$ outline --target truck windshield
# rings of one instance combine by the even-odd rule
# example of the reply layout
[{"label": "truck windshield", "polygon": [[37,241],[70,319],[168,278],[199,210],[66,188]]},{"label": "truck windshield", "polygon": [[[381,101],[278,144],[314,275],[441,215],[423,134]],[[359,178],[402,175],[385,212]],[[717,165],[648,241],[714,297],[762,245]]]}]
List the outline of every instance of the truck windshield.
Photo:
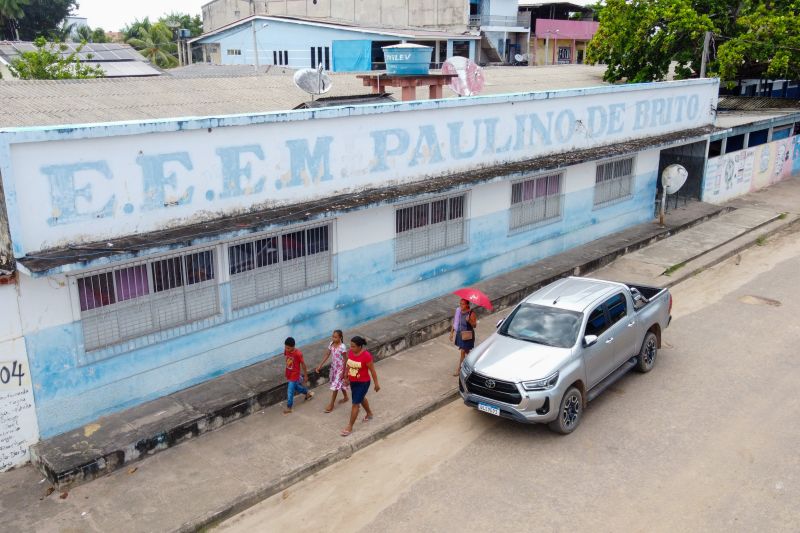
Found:
[{"label": "truck windshield", "polygon": [[563,348],[573,347],[577,339],[582,321],[582,313],[530,304],[522,304],[504,321],[499,330],[500,334],[506,336],[539,344]]}]

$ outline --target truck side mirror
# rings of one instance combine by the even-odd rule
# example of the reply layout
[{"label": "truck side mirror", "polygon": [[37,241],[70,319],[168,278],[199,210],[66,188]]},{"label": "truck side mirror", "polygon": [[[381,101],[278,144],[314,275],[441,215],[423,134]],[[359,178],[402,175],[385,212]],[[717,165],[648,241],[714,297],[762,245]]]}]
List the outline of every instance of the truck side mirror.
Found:
[{"label": "truck side mirror", "polygon": [[587,347],[591,346],[597,342],[598,338],[598,336],[594,335],[586,335],[584,338],[584,346]]}]

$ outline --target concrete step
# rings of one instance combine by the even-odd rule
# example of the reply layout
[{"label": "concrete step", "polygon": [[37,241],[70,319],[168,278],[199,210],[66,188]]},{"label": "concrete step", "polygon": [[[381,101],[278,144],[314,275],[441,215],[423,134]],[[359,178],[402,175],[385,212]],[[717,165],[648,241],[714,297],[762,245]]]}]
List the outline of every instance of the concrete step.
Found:
[{"label": "concrete step", "polygon": [[661,269],[660,274],[664,275],[695,259],[778,219],[783,215],[770,210],[751,208],[741,208],[726,213],[712,220],[685,231],[665,241],[657,243],[631,254],[626,258],[627,262],[637,261]]},{"label": "concrete step", "polygon": [[[80,428],[39,442],[31,448],[33,464],[60,490],[103,476],[134,462],[214,430],[284,400],[287,394],[283,370],[283,357],[274,357],[195,386],[99,419]],[[512,306],[534,290],[561,277],[589,272],[627,254],[728,212],[729,208],[698,203],[672,212],[666,226],[645,223],[578,247],[528,266],[475,284],[490,297],[496,311]],[[448,330],[455,303],[454,296],[446,295],[425,302],[395,314],[349,329],[358,331],[367,338],[370,350],[378,361],[439,336]],[[300,347],[312,363],[322,352],[328,341],[325,337],[318,342]],[[313,370],[310,374],[313,387],[326,382],[328,369],[324,368],[318,376]],[[329,333],[320,332],[321,338]]]}]

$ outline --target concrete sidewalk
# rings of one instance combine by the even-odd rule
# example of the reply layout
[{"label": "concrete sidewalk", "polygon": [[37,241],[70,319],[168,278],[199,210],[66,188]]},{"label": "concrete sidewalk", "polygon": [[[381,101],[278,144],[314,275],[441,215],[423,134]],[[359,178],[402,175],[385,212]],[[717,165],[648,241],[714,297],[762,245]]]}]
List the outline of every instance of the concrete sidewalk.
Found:
[{"label": "concrete sidewalk", "polygon": [[[359,422],[350,438],[338,436],[348,416],[348,405],[338,405],[331,415],[322,412],[328,397],[327,385],[316,388],[317,397],[308,403],[298,402],[294,413],[284,417],[281,404],[269,406],[219,429],[202,434],[141,461],[125,465],[109,475],[63,492],[47,493],[52,484],[30,465],[1,475],[0,504],[4,527],[11,531],[192,531],[234,514],[345,457],[448,402],[456,397],[457,383],[453,375],[458,355],[445,334],[454,300],[438,299],[411,314],[383,319],[383,331],[368,323],[364,329],[374,332],[369,347],[384,357],[376,365],[383,390],[368,393],[377,418],[367,423]],[[800,179],[793,179],[732,203],[729,207],[744,211],[737,217],[732,210],[700,225],[695,224],[721,212],[711,209],[701,216],[678,210],[668,215],[668,229],[649,223],[479,284],[501,310],[496,314],[480,318],[478,339],[488,337],[497,319],[505,314],[502,308],[512,305],[538,285],[568,273],[585,273],[602,266],[594,275],[649,284],[671,284],[738,252],[735,252],[795,223],[800,215]],[[687,242],[670,236],[676,229],[694,226],[699,233]],[[305,349],[311,367],[321,358],[319,351]],[[613,260],[637,248],[618,262]],[[674,269],[676,259],[684,266]]]}]

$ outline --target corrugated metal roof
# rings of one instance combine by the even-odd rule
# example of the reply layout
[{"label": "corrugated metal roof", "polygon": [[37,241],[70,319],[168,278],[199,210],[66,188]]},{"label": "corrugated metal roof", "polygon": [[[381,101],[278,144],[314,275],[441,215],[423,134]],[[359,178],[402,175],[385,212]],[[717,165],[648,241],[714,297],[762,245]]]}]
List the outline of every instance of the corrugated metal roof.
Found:
[{"label": "corrugated metal roof", "polygon": [[718,111],[754,111],[777,110],[800,110],[800,100],[795,99],[743,96],[720,95],[717,107]]},{"label": "corrugated metal roof", "polygon": [[[310,99],[309,95],[295,87],[292,80],[293,70],[273,67],[271,75],[240,77],[173,78],[169,77],[48,81],[0,81],[0,127],[44,126],[187,117],[215,116],[290,110]],[[495,67],[485,69],[486,84],[483,94],[494,94],[588,87],[607,84],[601,80],[605,67],[577,66],[555,67]],[[365,94],[369,91],[355,75],[333,73],[333,89],[325,95],[331,97]],[[399,100],[399,89],[385,88]],[[420,99],[427,99],[427,88],[418,92]],[[447,88],[444,97],[456,97]]]}]

